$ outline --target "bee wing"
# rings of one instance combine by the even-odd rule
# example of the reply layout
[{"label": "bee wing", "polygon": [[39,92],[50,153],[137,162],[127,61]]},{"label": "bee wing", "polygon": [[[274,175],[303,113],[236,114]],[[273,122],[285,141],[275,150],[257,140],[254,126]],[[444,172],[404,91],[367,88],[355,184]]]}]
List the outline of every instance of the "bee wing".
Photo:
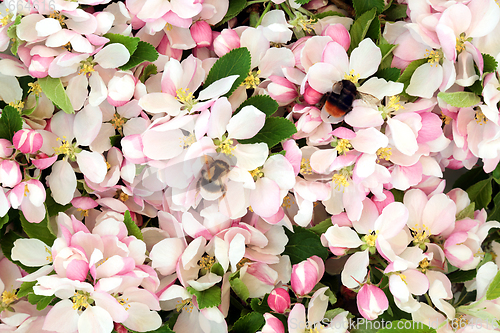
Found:
[{"label": "bee wing", "polygon": [[366,93],[365,93],[358,91],[359,95],[360,95],[361,99],[368,103],[372,105],[378,105],[380,104],[380,100],[376,97],[370,94]]},{"label": "bee wing", "polygon": [[336,94],[340,94],[343,87],[342,82],[343,81],[339,81],[335,83],[332,87],[332,92]]}]

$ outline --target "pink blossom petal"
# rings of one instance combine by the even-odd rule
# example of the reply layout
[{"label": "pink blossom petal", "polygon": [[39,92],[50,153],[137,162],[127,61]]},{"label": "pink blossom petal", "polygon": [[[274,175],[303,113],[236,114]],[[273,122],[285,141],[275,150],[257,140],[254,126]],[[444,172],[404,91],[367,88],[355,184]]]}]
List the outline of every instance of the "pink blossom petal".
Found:
[{"label": "pink blossom petal", "polygon": [[108,333],[112,331],[113,327],[113,321],[111,316],[105,309],[98,306],[89,306],[80,316],[78,320],[78,331],[81,332],[104,333]]},{"label": "pink blossom petal", "polygon": [[130,58],[130,54],[127,48],[123,44],[117,43],[114,43],[107,45],[98,52],[94,57],[94,61],[96,61],[101,67],[106,68],[116,68],[121,66],[127,63]]}]

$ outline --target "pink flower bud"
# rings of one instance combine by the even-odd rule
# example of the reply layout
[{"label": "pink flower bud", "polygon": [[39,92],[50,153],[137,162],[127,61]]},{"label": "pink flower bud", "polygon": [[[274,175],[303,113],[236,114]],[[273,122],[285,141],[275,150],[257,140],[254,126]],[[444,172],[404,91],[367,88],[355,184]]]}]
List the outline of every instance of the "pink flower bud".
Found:
[{"label": "pink flower bud", "polygon": [[235,30],[229,29],[224,29],[219,36],[215,38],[213,42],[214,52],[220,57],[224,55],[233,49],[240,47],[240,39],[238,35]]},{"label": "pink flower bud", "polygon": [[15,133],[13,139],[13,143],[16,149],[20,150],[23,154],[29,154],[36,153],[41,147],[43,143],[43,139],[40,133],[30,129],[21,129]]},{"label": "pink flower bud", "polygon": [[130,101],[134,94],[135,90],[136,82],[131,74],[126,72],[117,71],[111,79],[108,84],[108,92],[107,101],[112,105],[116,107],[122,106]]},{"label": "pink flower bud", "polygon": [[271,309],[276,312],[280,313],[284,313],[286,311],[285,310],[289,309],[291,302],[290,297],[288,291],[282,288],[275,288],[269,295],[267,301],[268,304]]},{"label": "pink flower bud", "polygon": [[309,86],[308,85],[305,89],[304,95],[304,99],[308,104],[313,105],[319,103],[322,98],[324,94],[321,93],[315,90]]},{"label": "pink flower bud", "polygon": [[191,35],[193,39],[196,43],[198,47],[207,47],[211,45],[212,43],[212,31],[210,25],[205,21],[198,21],[191,25],[190,29]]},{"label": "pink flower bud", "polygon": [[374,285],[366,284],[362,286],[357,295],[357,306],[360,313],[363,317],[369,320],[373,320],[375,319],[386,310],[387,310],[389,305],[388,300],[385,294],[381,289]]},{"label": "pink flower bud", "polygon": [[317,256],[313,256],[297,264],[293,265],[292,269],[291,280],[291,285],[294,292],[299,295],[305,295],[309,293],[320,280],[324,273],[325,269],[323,260]]},{"label": "pink flower bud", "polygon": [[273,75],[272,74],[269,78],[272,82],[268,85],[268,89],[269,95],[281,105],[286,105],[292,102],[298,95],[297,87],[295,85],[285,78]]},{"label": "pink flower bud", "polygon": [[266,322],[261,331],[263,333],[284,333],[285,331],[283,323],[277,318],[271,314],[265,312],[264,317],[266,321]]},{"label": "pink flower bud", "polygon": [[323,30],[322,35],[323,36],[327,36],[331,37],[333,41],[337,42],[339,44],[347,51],[349,48],[351,40],[348,30],[342,25],[343,24],[338,23],[336,24],[331,24],[326,27],[327,28]]},{"label": "pink flower bud", "polygon": [[0,162],[0,181],[4,187],[13,187],[20,183],[22,179],[22,176],[19,165],[16,161],[8,160],[4,160]]},{"label": "pink flower bud", "polygon": [[12,155],[13,151],[12,144],[9,140],[5,139],[0,139],[0,158],[6,158]]}]

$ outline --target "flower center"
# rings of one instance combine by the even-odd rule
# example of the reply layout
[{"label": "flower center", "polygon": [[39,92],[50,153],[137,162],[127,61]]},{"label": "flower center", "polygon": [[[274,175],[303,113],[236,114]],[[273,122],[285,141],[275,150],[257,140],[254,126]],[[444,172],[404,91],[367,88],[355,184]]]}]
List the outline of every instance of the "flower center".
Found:
[{"label": "flower center", "polygon": [[217,153],[224,153],[225,155],[232,156],[232,152],[235,148],[235,146],[233,146],[233,140],[229,138],[226,138],[223,136],[222,140],[214,139],[214,143],[217,147],[216,149]]},{"label": "flower center", "polygon": [[417,225],[412,229],[410,231],[413,237],[413,244],[420,247],[424,251],[426,247],[426,243],[430,242],[429,238],[431,234],[431,233],[428,227],[424,224],[421,227]]},{"label": "flower center", "polygon": [[456,38],[456,49],[459,53],[465,50],[466,49],[465,44],[465,43],[467,40],[465,33],[461,33],[459,37]]},{"label": "flower center", "polygon": [[55,153],[59,155],[64,155],[72,161],[76,161],[76,155],[79,151],[79,150],[76,146],[76,144],[71,144],[68,140],[67,141],[65,136],[62,137],[64,138],[57,138],[57,141],[61,141],[61,145],[58,147],[53,147]]},{"label": "flower center", "polygon": [[338,154],[344,154],[348,152],[352,146],[349,141],[348,139],[341,139],[337,141],[336,149],[338,152]]},{"label": "flower center", "polygon": [[18,112],[21,112],[23,110],[24,106],[24,102],[19,100],[19,101],[14,102],[10,102],[9,105],[10,106],[17,109]]},{"label": "flower center", "polygon": [[435,64],[436,66],[437,67],[440,62],[441,58],[441,52],[432,50],[433,51],[426,50],[428,53],[424,55],[427,59],[428,57],[428,63],[432,64],[431,65]]},{"label": "flower center", "polygon": [[9,9],[7,7],[5,10],[5,16],[4,14],[0,20],[0,23],[2,27],[8,25],[9,23],[9,22],[13,16],[13,14],[11,13],[9,13]]},{"label": "flower center", "polygon": [[185,110],[191,111],[191,110],[198,102],[194,97],[193,93],[188,91],[190,90],[188,89],[180,88],[176,90],[176,97],[175,97],[178,101],[184,105]]},{"label": "flower center", "polygon": [[256,180],[264,176],[264,174],[262,170],[262,167],[259,167],[251,171],[249,171],[255,182]]},{"label": "flower center", "polygon": [[247,90],[248,89],[255,89],[260,83],[260,79],[258,76],[262,72],[259,70],[255,71],[250,71],[249,74],[241,84],[241,86],[245,86]]},{"label": "flower center", "polygon": [[287,195],[283,198],[282,207],[286,208],[290,208],[291,206],[291,204],[295,203],[292,200],[289,195]]},{"label": "flower center", "polygon": [[384,160],[388,161],[392,155],[392,151],[390,147],[389,149],[388,147],[386,148],[379,148],[376,153],[377,157],[377,161]]},{"label": "flower center", "polygon": [[477,124],[482,125],[486,123],[487,123],[488,119],[487,118],[484,114],[479,108],[476,112],[475,116],[476,122]]},{"label": "flower center", "polygon": [[90,298],[90,294],[86,292],[80,291],[78,291],[70,298],[73,303],[73,309],[76,310],[82,311],[89,307],[94,301]]},{"label": "flower center", "polygon": [[184,299],[186,300],[178,301],[177,300],[178,305],[177,303],[176,308],[177,312],[186,311],[190,313],[191,313],[193,309],[193,305],[191,301],[191,299]]},{"label": "flower center", "polygon": [[344,79],[347,80],[351,81],[352,83],[357,84],[360,77],[360,74],[355,74],[355,71],[352,69],[349,74],[344,74]]},{"label": "flower center", "polygon": [[300,169],[300,173],[304,175],[308,174],[312,174],[312,168],[310,164],[310,159],[302,158],[301,163]]},{"label": "flower center", "polygon": [[2,303],[0,307],[1,308],[6,308],[12,303],[18,299],[18,298],[15,291],[9,291],[5,290],[2,294],[1,299],[2,297]]}]

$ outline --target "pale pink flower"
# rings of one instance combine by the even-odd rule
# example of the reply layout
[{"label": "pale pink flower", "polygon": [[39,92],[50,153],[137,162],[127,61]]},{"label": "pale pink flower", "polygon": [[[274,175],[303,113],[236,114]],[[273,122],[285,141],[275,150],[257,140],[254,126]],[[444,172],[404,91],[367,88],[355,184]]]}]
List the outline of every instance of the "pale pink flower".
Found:
[{"label": "pale pink flower", "polygon": [[356,299],[358,309],[361,315],[365,318],[369,320],[374,320],[386,310],[388,309],[389,305],[387,297],[383,291],[375,285],[369,284],[364,284],[358,292]]}]

